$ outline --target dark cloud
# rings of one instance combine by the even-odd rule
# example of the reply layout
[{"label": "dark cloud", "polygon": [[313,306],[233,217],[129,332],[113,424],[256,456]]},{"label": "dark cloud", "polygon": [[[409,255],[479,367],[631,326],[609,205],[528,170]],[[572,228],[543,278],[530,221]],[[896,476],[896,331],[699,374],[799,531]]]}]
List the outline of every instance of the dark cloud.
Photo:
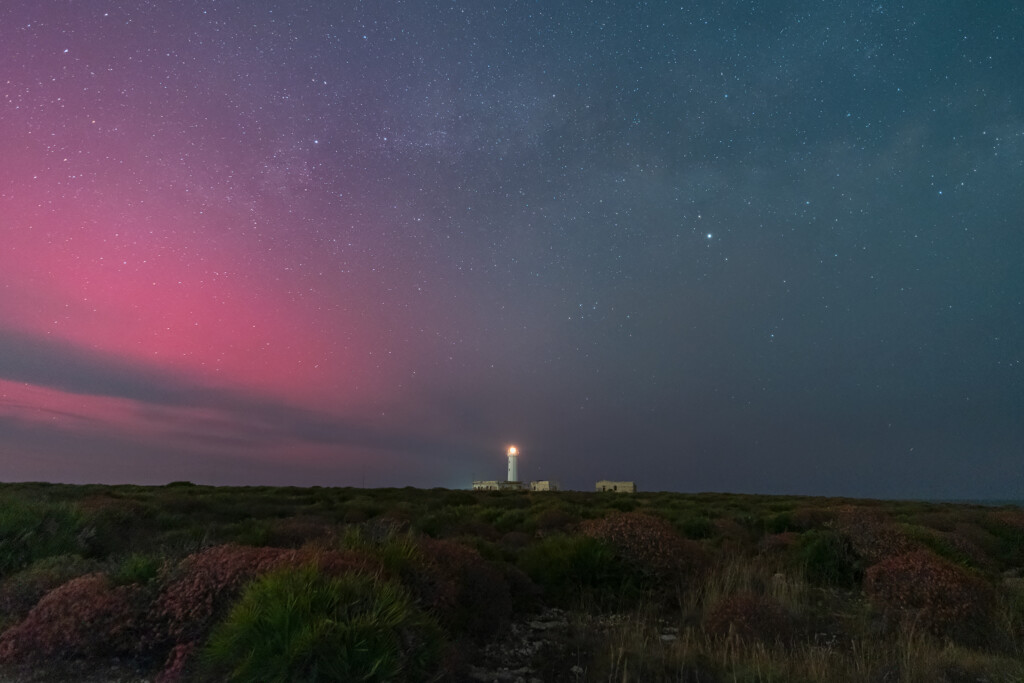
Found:
[{"label": "dark cloud", "polygon": [[[413,453],[434,445],[438,438],[416,433],[414,426],[408,431],[369,427],[362,422],[273,400],[251,393],[216,388],[173,372],[146,366],[68,344],[5,331],[0,337],[0,378],[58,390],[83,397],[98,396],[130,400],[139,403],[134,408],[135,414],[161,426],[168,436],[176,440],[209,445],[216,443],[239,451],[255,445],[285,448],[296,444],[333,445]],[[73,424],[83,421],[94,425],[103,423],[100,419],[66,411],[43,409],[44,415],[71,418]],[[33,421],[38,422],[39,407],[9,405],[14,412],[31,412]],[[189,409],[209,409],[199,417]],[[106,424],[107,429],[116,430],[117,424]]]},{"label": "dark cloud", "polygon": [[25,334],[0,327],[0,379],[37,385],[77,394],[125,398],[150,403],[175,406],[187,405],[203,398],[205,391],[198,385],[177,378],[172,373],[124,360],[110,354],[86,349],[62,340]]}]

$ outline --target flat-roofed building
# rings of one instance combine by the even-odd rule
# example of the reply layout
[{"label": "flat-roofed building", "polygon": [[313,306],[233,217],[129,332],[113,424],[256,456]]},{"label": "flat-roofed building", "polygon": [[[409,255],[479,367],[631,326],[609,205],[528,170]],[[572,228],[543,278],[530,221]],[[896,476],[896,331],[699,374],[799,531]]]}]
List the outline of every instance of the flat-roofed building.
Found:
[{"label": "flat-roofed building", "polygon": [[635,482],[629,481],[617,481],[601,480],[596,483],[596,492],[637,493]]},{"label": "flat-roofed building", "polygon": [[492,480],[475,480],[472,487],[474,491],[497,491],[520,490],[525,490],[525,486],[522,482],[514,481]]}]

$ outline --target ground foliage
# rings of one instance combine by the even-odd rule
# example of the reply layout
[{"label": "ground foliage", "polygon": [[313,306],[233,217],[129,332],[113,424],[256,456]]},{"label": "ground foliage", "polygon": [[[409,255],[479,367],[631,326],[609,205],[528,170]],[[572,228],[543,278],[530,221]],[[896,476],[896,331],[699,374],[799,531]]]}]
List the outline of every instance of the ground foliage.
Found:
[{"label": "ground foliage", "polygon": [[[1024,512],[1019,507],[723,494],[626,494],[494,492],[406,489],[207,487],[178,482],[164,487],[0,484],[0,677],[13,680],[100,679],[115,665],[143,680],[199,680],[244,670],[238,652],[269,656],[279,647],[300,655],[278,677],[321,681],[354,675],[400,680],[463,680],[515,623],[524,623],[545,608],[557,606],[571,615],[567,629],[535,652],[527,665],[546,680],[759,681],[798,680],[903,681],[1024,681]],[[336,597],[354,591],[364,599],[350,626],[377,649],[373,656],[333,659],[331,643],[343,640]],[[292,641],[273,640],[266,629],[247,627],[279,618],[294,628]],[[258,611],[275,600],[293,610]],[[371,669],[344,669],[366,661]]]}]

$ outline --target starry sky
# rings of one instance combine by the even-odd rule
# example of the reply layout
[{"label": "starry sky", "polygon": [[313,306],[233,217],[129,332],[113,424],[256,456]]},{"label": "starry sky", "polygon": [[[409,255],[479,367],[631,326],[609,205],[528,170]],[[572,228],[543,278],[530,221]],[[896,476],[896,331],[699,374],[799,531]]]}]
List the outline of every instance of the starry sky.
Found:
[{"label": "starry sky", "polygon": [[885,497],[1024,499],[1024,8],[1010,1],[562,2],[187,0],[179,1],[5,0],[0,18],[0,481],[468,487],[473,479],[504,478],[506,446],[518,444],[523,479],[559,479],[566,488],[591,489],[597,479],[635,480],[641,490],[720,491]]}]

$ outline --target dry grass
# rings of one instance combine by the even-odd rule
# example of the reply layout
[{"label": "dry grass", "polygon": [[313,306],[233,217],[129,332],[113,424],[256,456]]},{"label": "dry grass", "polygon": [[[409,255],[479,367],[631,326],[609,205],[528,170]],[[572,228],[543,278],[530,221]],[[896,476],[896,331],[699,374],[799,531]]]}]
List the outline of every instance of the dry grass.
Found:
[{"label": "dry grass", "polygon": [[[787,643],[748,639],[735,632],[723,637],[717,637],[700,628],[691,627],[669,634],[644,612],[638,612],[612,629],[595,636],[594,659],[586,671],[585,680],[614,682],[703,681],[746,683],[791,683],[827,681],[851,683],[965,683],[979,681],[991,683],[1018,683],[1024,679],[1024,663],[1019,658],[963,648],[936,638],[926,631],[910,625],[900,629],[891,639],[881,639],[864,635],[844,642],[811,642]],[[662,639],[666,635],[675,635],[673,639]]]}]

